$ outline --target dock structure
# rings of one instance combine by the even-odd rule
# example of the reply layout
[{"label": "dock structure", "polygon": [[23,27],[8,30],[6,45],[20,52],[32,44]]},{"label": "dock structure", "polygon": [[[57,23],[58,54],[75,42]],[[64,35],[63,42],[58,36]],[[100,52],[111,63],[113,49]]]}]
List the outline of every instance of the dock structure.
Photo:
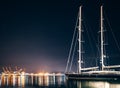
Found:
[{"label": "dock structure", "polygon": [[22,68],[18,68],[16,65],[15,69],[13,69],[10,67],[2,67],[3,71],[0,75],[1,84],[0,82],[1,85],[6,85],[4,84],[14,86],[15,84],[15,82],[20,82],[19,76],[20,77],[24,77],[22,76],[26,73],[25,72]]}]

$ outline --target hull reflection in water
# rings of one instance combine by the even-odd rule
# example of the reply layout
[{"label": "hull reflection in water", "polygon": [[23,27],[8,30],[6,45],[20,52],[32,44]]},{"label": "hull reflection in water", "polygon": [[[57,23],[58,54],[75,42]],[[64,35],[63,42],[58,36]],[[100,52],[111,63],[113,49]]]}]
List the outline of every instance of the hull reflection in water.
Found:
[{"label": "hull reflection in water", "polygon": [[67,80],[67,87],[70,88],[120,88],[120,82],[116,81],[85,81],[71,80]]},{"label": "hull reflection in water", "polygon": [[46,73],[42,74],[44,73],[34,74],[26,74],[28,73],[19,75],[13,74],[2,74],[0,77],[0,86],[2,87],[6,86],[5,87],[13,86],[17,87],[21,87],[26,88],[26,86],[60,86],[65,84],[65,75],[60,73],[59,74],[51,73],[53,74]]}]

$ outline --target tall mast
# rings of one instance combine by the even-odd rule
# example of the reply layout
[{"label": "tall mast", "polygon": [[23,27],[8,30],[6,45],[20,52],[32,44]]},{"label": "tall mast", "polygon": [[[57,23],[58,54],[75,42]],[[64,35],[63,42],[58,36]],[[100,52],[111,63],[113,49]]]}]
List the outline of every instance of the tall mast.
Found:
[{"label": "tall mast", "polygon": [[101,68],[100,68],[103,72],[104,68],[104,50],[103,52],[104,48],[103,50],[104,46],[103,42],[104,43],[103,35],[104,37],[103,32],[103,7],[102,5],[100,9],[102,10],[100,10],[101,16],[101,29],[100,27],[101,33],[101,56],[100,60]]},{"label": "tall mast", "polygon": [[82,38],[81,34],[82,30],[81,23],[82,19],[81,21],[82,16],[81,18],[81,12],[82,6],[80,6],[79,11],[79,30],[78,28],[79,32],[79,40],[78,38],[79,42],[79,53],[78,66],[78,73],[81,73],[81,57],[82,57],[81,53],[82,49],[81,44]]}]

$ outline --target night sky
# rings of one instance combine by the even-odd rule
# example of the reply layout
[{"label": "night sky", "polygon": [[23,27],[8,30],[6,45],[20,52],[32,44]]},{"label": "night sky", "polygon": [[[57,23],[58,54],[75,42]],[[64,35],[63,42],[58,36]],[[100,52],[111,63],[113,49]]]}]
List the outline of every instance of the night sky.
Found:
[{"label": "night sky", "polygon": [[[96,0],[22,0],[18,0],[14,1],[10,0],[6,1],[7,0],[1,0],[0,3],[0,70],[2,70],[2,67],[8,66],[15,67],[13,66],[18,66],[22,68],[26,68],[27,73],[28,72],[33,72],[46,71],[50,72],[54,71],[63,72],[65,69],[69,52],[70,46],[75,25],[79,6],[82,5],[83,7],[83,15],[85,22],[89,25],[90,29],[93,33],[96,41],[93,42],[97,43],[97,39],[96,38],[98,30],[99,32],[100,26],[100,19],[99,21],[100,15],[100,8],[101,2],[102,2],[104,6],[105,12],[110,23],[119,45],[120,45],[120,35],[119,37],[120,29],[120,5],[119,0],[102,0],[104,1]],[[111,41],[108,43],[112,45],[112,47],[111,48],[109,44],[109,50],[110,49],[109,53],[114,53],[109,55],[111,56],[109,57],[115,58],[110,61],[114,63],[120,64],[120,51]],[[91,50],[92,49],[87,49],[87,53],[91,53],[86,55],[86,57],[91,57],[92,55],[95,59],[97,57],[96,53],[90,52]],[[93,51],[96,50],[95,48]],[[88,63],[90,60],[89,58]],[[116,48],[118,49],[113,49]]]}]

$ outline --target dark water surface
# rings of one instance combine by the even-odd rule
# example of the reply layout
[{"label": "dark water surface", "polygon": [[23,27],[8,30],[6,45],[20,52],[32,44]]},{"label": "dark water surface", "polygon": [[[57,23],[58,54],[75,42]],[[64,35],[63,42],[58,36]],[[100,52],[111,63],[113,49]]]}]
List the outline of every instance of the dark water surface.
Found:
[{"label": "dark water surface", "polygon": [[65,75],[63,74],[61,75],[28,75],[12,76],[1,76],[0,79],[0,88],[120,88],[120,81],[89,81],[85,80],[87,81],[70,80],[66,80]]}]

